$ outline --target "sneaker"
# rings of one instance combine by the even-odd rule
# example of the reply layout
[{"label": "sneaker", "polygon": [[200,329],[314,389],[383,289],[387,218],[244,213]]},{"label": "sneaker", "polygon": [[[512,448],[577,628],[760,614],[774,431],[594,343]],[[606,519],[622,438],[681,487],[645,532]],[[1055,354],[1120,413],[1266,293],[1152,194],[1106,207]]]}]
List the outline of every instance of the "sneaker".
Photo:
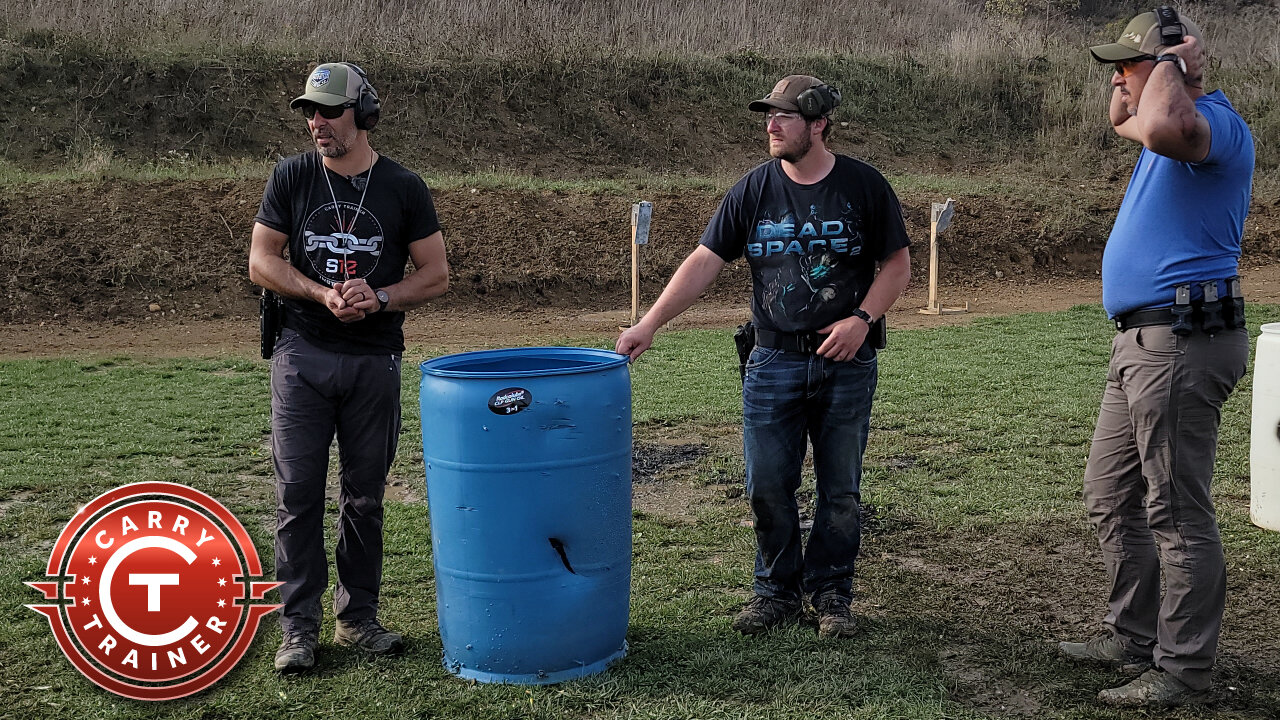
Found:
[{"label": "sneaker", "polygon": [[1153,666],[1151,658],[1132,654],[1125,650],[1119,641],[1110,635],[1103,635],[1082,643],[1062,642],[1058,645],[1061,654],[1073,659],[1094,661],[1106,664],[1119,669],[1126,674],[1138,675],[1148,670]]},{"label": "sneaker", "polygon": [[283,641],[274,658],[274,669],[282,673],[297,673],[311,669],[315,662],[315,651],[317,644],[317,632],[308,630],[302,631],[286,631]]},{"label": "sneaker", "polygon": [[336,644],[356,648],[372,654],[389,655],[403,651],[405,644],[403,635],[388,630],[382,626],[376,618],[349,621],[337,620],[334,639]]},{"label": "sneaker", "polygon": [[1124,707],[1144,707],[1167,708],[1188,704],[1200,703],[1207,699],[1208,691],[1199,691],[1192,689],[1170,674],[1159,669],[1154,668],[1148,670],[1136,679],[1123,686],[1101,691],[1097,698],[1108,705]]},{"label": "sneaker", "polygon": [[825,593],[815,597],[813,603],[818,623],[818,633],[820,637],[833,639],[853,637],[857,630],[857,624],[850,608],[850,600],[835,593]]},{"label": "sneaker", "polygon": [[781,600],[756,594],[736,616],[732,623],[733,629],[744,635],[754,635],[763,633],[793,619],[799,614],[800,606],[799,602]]}]

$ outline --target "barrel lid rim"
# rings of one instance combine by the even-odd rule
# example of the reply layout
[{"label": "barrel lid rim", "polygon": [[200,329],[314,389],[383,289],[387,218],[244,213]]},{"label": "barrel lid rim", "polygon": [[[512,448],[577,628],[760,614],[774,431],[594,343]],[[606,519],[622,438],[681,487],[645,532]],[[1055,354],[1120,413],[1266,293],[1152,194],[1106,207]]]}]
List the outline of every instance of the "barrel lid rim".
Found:
[{"label": "barrel lid rim", "polygon": [[[533,346],[472,351],[443,355],[423,361],[420,365],[420,371],[425,375],[450,378],[489,379],[554,376],[592,372],[613,368],[628,363],[629,357],[610,350],[595,348],[556,346]],[[535,354],[535,352],[552,356],[573,354],[593,356],[599,363],[586,366],[529,370],[495,371],[457,370],[441,368],[436,365],[467,359],[476,360],[514,354]]]},{"label": "barrel lid rim", "polygon": [[1260,329],[1262,333],[1273,334],[1280,334],[1280,322],[1274,322],[1272,323],[1263,324]]}]

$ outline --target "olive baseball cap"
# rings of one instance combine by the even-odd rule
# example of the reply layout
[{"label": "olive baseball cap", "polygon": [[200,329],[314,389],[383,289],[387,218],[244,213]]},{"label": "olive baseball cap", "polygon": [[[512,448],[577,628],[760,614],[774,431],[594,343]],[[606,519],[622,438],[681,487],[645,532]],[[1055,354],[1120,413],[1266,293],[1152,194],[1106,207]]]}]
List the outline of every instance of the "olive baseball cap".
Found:
[{"label": "olive baseball cap", "polygon": [[345,63],[326,63],[318,66],[311,72],[305,85],[303,94],[291,101],[289,109],[296,109],[305,103],[325,106],[339,106],[358,101],[364,78],[352,66]]},{"label": "olive baseball cap", "polygon": [[[1128,22],[1117,42],[1089,47],[1091,54],[1099,63],[1109,63],[1146,57],[1154,57],[1163,53],[1169,46],[1160,44],[1160,24],[1155,11],[1148,11],[1138,15]],[[1203,47],[1203,37],[1197,25],[1179,13],[1179,18],[1185,29],[1184,35],[1194,36]]]},{"label": "olive baseball cap", "polygon": [[753,112],[766,112],[772,108],[788,111],[796,112],[800,111],[797,99],[802,92],[811,88],[823,85],[822,81],[815,77],[807,75],[790,75],[779,81],[768,95],[761,99],[753,101],[748,105],[748,109]]}]

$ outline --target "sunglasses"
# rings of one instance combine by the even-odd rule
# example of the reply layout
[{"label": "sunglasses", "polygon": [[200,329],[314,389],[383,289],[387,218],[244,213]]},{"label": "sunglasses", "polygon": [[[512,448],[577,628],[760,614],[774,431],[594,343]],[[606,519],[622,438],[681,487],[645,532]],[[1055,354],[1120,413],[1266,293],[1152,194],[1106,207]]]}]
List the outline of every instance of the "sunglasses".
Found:
[{"label": "sunglasses", "polygon": [[348,109],[354,107],[356,103],[346,103],[346,104],[335,106],[329,106],[313,104],[304,105],[300,110],[306,119],[311,120],[317,113],[326,119],[332,120],[340,118]]},{"label": "sunglasses", "polygon": [[1114,63],[1115,72],[1125,78],[1134,74],[1138,69],[1141,63],[1150,62],[1155,58],[1147,57],[1118,61]]}]

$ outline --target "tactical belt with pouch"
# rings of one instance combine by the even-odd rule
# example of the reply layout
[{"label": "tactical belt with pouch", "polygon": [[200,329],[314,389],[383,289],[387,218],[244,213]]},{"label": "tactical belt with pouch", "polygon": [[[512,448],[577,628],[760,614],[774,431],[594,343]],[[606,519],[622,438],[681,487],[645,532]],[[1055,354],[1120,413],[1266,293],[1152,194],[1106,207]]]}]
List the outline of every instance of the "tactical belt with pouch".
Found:
[{"label": "tactical belt with pouch", "polygon": [[[803,333],[780,333],[756,328],[751,321],[738,327],[733,335],[740,361],[740,377],[745,378],[745,371],[751,352],[756,345],[769,348],[792,352],[815,353],[828,336],[813,332]],[[883,316],[871,324],[866,340],[877,350],[885,349],[887,342],[887,320]]]},{"label": "tactical belt with pouch", "polygon": [[281,334],[283,327],[284,309],[282,300],[272,291],[264,289],[260,301],[260,321],[261,355],[262,359],[271,359],[274,347]]},{"label": "tactical belt with pouch", "polygon": [[1173,333],[1182,336],[1189,335],[1197,328],[1211,335],[1226,329],[1245,328],[1245,309],[1239,276],[1232,276],[1224,281],[1226,294],[1219,296],[1217,280],[1200,283],[1203,295],[1201,299],[1191,300],[1191,284],[1178,285],[1175,289],[1175,303],[1169,307],[1138,310],[1116,316],[1113,320],[1118,331],[1147,326],[1170,326]]}]

